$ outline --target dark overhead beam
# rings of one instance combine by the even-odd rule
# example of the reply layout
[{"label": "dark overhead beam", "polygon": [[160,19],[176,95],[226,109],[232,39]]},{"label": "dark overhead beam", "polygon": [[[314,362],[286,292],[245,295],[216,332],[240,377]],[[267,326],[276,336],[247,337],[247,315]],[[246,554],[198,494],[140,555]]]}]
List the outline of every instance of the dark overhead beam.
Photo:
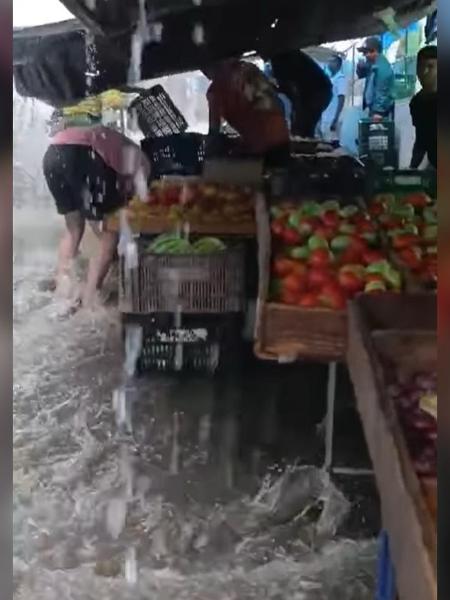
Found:
[{"label": "dark overhead beam", "polygon": [[76,17],[78,18],[89,31],[95,35],[100,36],[104,36],[107,34],[102,27],[96,19],[95,14],[86,7],[86,5],[78,0],[61,0],[62,4]]}]

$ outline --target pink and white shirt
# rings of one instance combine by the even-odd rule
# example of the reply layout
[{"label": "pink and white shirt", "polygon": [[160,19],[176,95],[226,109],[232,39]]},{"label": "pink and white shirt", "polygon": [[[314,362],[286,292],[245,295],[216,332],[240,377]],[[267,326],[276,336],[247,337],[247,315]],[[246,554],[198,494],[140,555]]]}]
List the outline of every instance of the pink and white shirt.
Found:
[{"label": "pink and white shirt", "polygon": [[115,130],[101,125],[89,127],[69,127],[55,134],[51,141],[51,145],[80,145],[90,147],[102,158],[107,165],[120,175],[132,178],[136,177],[140,172],[147,179],[150,175],[151,170],[149,161],[138,145],[122,134]]}]

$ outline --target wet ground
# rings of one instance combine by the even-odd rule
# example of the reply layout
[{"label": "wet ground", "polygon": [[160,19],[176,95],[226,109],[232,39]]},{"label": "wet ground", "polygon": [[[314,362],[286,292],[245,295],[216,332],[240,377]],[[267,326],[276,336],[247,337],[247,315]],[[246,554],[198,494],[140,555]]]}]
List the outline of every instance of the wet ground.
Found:
[{"label": "wet ground", "polygon": [[[15,338],[14,427],[14,486],[15,598],[22,600],[118,599],[197,600],[362,600],[373,598],[379,502],[371,479],[330,479],[319,469],[323,461],[322,421],[325,409],[326,367],[319,365],[272,365],[255,361],[249,348],[243,354],[240,371],[230,378],[158,375],[124,379],[119,316],[113,307],[62,319],[60,306],[49,293],[39,291],[38,281],[48,276],[55,246],[46,233],[38,240],[16,234],[14,317]],[[335,463],[347,466],[367,466],[367,456],[346,373],[340,371]]]}]

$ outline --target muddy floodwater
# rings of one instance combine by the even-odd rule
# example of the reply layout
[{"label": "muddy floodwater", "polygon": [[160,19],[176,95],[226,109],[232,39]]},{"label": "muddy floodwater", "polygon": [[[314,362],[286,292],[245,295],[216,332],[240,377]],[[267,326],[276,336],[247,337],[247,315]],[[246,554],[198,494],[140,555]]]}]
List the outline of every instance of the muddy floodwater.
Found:
[{"label": "muddy floodwater", "polygon": [[[14,577],[16,600],[327,600],[373,600],[379,508],[373,481],[330,479],[319,469],[323,459],[323,421],[327,370],[321,365],[265,365],[252,358],[250,347],[244,354],[241,371],[225,379],[199,376],[159,375],[125,378],[119,314],[113,305],[67,318],[60,303],[39,284],[50,275],[54,264],[59,225],[44,189],[39,201],[22,197],[15,202],[14,310]],[[353,467],[366,461],[360,426],[352,404],[351,387],[341,373],[336,460]]]}]

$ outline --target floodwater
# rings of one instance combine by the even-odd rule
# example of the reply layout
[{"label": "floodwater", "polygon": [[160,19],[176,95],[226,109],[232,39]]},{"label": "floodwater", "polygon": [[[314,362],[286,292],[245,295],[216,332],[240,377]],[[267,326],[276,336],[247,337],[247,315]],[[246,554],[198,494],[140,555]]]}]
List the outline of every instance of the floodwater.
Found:
[{"label": "floodwater", "polygon": [[[40,282],[50,276],[53,267],[59,225],[50,200],[43,189],[39,202],[24,186],[15,202],[14,305],[14,577],[16,600],[251,600],[364,600],[373,599],[376,556],[377,503],[370,484],[365,489],[330,480],[318,467],[323,459],[323,440],[316,430],[323,417],[323,397],[326,371],[320,366],[264,366],[248,356],[242,363],[242,369],[226,379],[156,375],[141,378],[125,377],[119,316],[114,306],[66,317],[62,305],[48,292],[40,291]],[[353,447],[346,447],[344,460],[352,467],[361,453]],[[354,428],[341,435],[347,446]]]}]

